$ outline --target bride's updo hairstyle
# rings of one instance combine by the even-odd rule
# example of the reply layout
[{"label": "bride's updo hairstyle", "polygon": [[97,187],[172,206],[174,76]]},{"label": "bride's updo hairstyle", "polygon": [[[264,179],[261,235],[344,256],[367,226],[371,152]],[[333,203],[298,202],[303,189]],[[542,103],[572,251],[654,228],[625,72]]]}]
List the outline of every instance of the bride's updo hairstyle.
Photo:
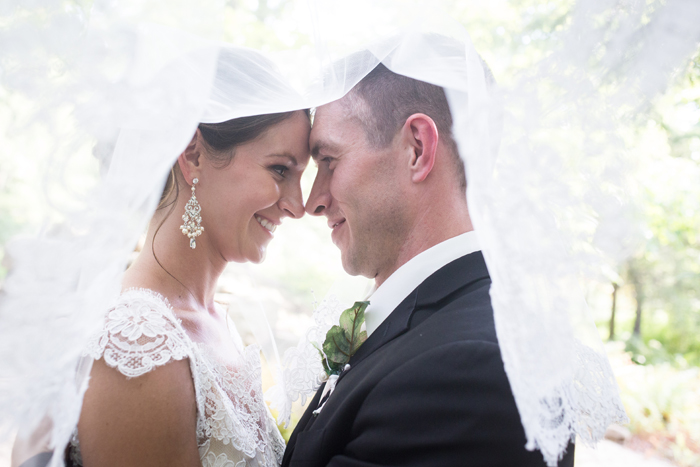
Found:
[{"label": "bride's updo hairstyle", "polygon": [[212,152],[206,156],[220,168],[226,167],[232,160],[236,146],[252,141],[257,138],[270,128],[291,117],[296,112],[285,112],[272,114],[251,116],[238,118],[219,123],[200,123],[198,127],[206,144]]},{"label": "bride's updo hairstyle", "polygon": [[[200,123],[198,127],[208,151],[206,156],[217,168],[224,168],[231,163],[235,155],[235,147],[253,141],[271,128],[292,116],[296,111],[252,116],[238,118],[219,123]],[[175,183],[179,168],[177,161],[170,171],[158,205],[158,210],[172,205],[179,196],[179,185]],[[309,110],[305,108],[304,112],[309,116]],[[174,191],[176,196],[171,197]]]},{"label": "bride's updo hairstyle", "polygon": [[[233,159],[236,147],[254,140],[273,127],[292,116],[296,111],[254,115],[225,120],[227,114],[226,110],[245,108],[258,109],[261,97],[270,102],[284,102],[289,100],[295,93],[277,72],[274,64],[261,54],[251,49],[235,47],[222,48],[219,52],[215,77],[211,92],[216,105],[211,109],[214,113],[204,112],[203,121],[213,121],[218,123],[200,123],[198,127],[206,149],[206,156],[217,168],[223,168],[229,165]],[[180,167],[175,163],[169,175],[157,210],[168,206],[178,198],[179,186],[176,182]],[[303,110],[309,117],[309,109]],[[177,194],[172,197],[173,190]]]}]

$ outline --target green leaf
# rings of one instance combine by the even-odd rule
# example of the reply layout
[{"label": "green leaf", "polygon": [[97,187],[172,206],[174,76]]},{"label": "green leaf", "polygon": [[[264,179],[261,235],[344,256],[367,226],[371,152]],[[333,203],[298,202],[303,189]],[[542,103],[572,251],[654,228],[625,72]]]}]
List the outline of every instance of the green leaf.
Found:
[{"label": "green leaf", "polygon": [[359,341],[360,329],[365,320],[364,312],[369,303],[366,300],[361,302],[356,302],[351,308],[344,311],[340,317],[340,325],[343,329],[345,333],[347,344],[347,352],[352,356],[364,341]]},{"label": "green leaf", "polygon": [[326,335],[326,339],[323,345],[323,349],[329,361],[339,363],[349,360],[350,356],[348,347],[345,343],[345,333],[342,328],[336,325],[330,328]]},{"label": "green leaf", "polygon": [[357,302],[350,308],[344,311],[340,317],[340,326],[336,325],[332,327],[327,333],[323,346],[323,352],[325,356],[323,363],[326,374],[339,374],[360,346],[367,339],[367,335],[365,331],[361,331],[361,327],[364,321],[364,312],[369,303],[366,301],[362,302]]}]

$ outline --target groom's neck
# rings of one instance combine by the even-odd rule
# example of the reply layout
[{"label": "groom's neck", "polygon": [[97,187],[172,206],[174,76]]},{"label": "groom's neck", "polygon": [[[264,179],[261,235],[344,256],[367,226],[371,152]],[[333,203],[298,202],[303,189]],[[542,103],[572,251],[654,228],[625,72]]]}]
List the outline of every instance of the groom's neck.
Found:
[{"label": "groom's neck", "polygon": [[461,203],[460,207],[456,209],[434,209],[423,212],[416,218],[413,227],[399,250],[395,260],[380,270],[374,279],[377,288],[402,266],[419,254],[445,241],[467,232],[474,230],[470,218],[466,203]]}]

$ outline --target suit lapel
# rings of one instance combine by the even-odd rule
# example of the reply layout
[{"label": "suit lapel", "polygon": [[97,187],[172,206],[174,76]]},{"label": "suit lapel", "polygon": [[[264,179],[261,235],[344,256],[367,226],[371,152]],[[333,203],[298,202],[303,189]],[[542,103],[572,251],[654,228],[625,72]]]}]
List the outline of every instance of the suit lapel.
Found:
[{"label": "suit lapel", "polygon": [[[429,277],[404,299],[358,350],[350,360],[351,369],[387,343],[408,331],[417,324],[412,319],[417,309],[430,313],[431,306],[470,286],[489,277],[487,269],[481,252],[476,252],[455,260],[437,271]],[[284,455],[283,467],[288,465],[294,450],[298,433],[310,429],[316,418],[312,414],[318,405],[323,388],[322,385],[310,403],[291,437]],[[349,371],[343,371],[339,376],[338,384]],[[440,307],[434,307],[436,311]]]},{"label": "suit lapel", "polygon": [[488,271],[482,253],[478,251],[457,259],[446,265],[427,278],[415,291],[417,293],[416,302],[416,308],[429,306],[444,300],[454,293],[471,285],[478,281],[489,278]]},{"label": "suit lapel", "polygon": [[[368,338],[351,358],[349,362],[352,368],[387,343],[409,330],[412,324],[411,319],[416,310],[437,303],[458,291],[469,286],[475,282],[489,277],[485,262],[481,252],[475,252],[452,261],[431,275],[404,299],[397,307]],[[344,371],[339,376],[337,383],[349,372]]]},{"label": "suit lapel", "polygon": [[416,299],[416,292],[415,290],[405,298],[389,316],[380,325],[368,338],[351,358],[349,362],[351,366],[356,365],[379,348],[405,332],[409,329],[409,324],[411,315],[415,307]]}]

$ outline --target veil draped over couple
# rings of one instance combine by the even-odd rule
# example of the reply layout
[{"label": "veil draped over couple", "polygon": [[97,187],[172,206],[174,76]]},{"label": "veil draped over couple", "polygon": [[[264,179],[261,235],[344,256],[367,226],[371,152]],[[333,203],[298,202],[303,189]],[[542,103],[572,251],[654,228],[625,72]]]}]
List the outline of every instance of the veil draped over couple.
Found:
[{"label": "veil draped over couple", "polygon": [[[77,188],[42,235],[7,244],[10,270],[3,287],[0,335],[3,436],[17,433],[12,464],[19,466],[363,466],[398,465],[510,466],[573,465],[574,441],[599,441],[609,423],[626,421],[612,372],[577,286],[581,267],[567,251],[568,245],[541,193],[533,195],[531,181],[554,182],[560,206],[577,194],[556,188],[567,184],[555,153],[545,154],[557,171],[538,163],[526,131],[508,136],[522,121],[542,123],[548,110],[528,107],[532,113],[509,127],[495,78],[461,25],[440,14],[402,4],[395,27],[373,28],[392,3],[374,5],[374,23],[358,27],[354,38],[332,28],[341,14],[310,4],[314,45],[276,55],[222,44],[197,36],[216,15],[213,9],[184,9],[179,29],[119,16],[113,3],[96,1],[84,31],[73,39],[55,106],[70,105],[79,138],[54,154],[52,180],[70,187],[73,156],[86,150],[101,161],[101,181],[83,192]],[[276,384],[266,395],[281,417],[274,421],[263,394],[259,346],[244,346],[235,322],[214,302],[217,282],[229,262],[261,262],[279,224],[308,216],[323,216],[347,272],[375,280],[371,294],[329,311],[335,323],[321,322],[279,363]],[[288,422],[291,403],[300,398],[309,402],[286,447],[276,423]],[[318,167],[309,196],[302,198],[301,176],[311,163]],[[145,245],[127,268],[129,255],[145,230]]]}]

